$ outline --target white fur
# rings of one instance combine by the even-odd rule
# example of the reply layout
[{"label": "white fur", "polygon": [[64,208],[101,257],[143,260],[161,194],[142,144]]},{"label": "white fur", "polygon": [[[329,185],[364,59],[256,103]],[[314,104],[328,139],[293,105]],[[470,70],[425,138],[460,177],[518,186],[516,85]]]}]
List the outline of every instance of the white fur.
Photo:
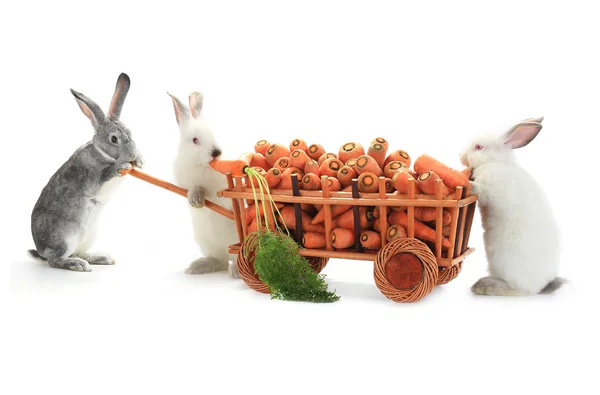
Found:
[{"label": "white fur", "polygon": [[[484,135],[475,139],[461,154],[461,162],[466,166],[473,167],[473,192],[478,195],[484,233],[484,244],[491,276],[505,281],[513,289],[494,294],[536,294],[557,277],[559,268],[559,228],[553,216],[550,204],[542,188],[532,176],[516,163],[513,151],[506,143],[506,135]],[[476,144],[482,146],[479,150],[475,149]]]},{"label": "white fur", "polygon": [[[232,208],[231,200],[215,196],[218,191],[228,188],[225,176],[217,172],[209,166],[209,162],[213,159],[212,152],[215,148],[220,149],[212,132],[202,119],[190,116],[180,120],[180,139],[177,156],[174,165],[175,180],[178,185],[189,190],[200,186],[205,192],[205,198],[228,209]],[[238,241],[235,223],[231,220],[207,208],[198,208],[190,207],[195,240],[205,256],[212,259],[205,262],[219,262],[219,269],[228,267],[229,258],[228,247]],[[237,268],[229,270],[233,277],[237,275]],[[198,138],[200,142],[199,146],[193,142],[193,138]]]}]

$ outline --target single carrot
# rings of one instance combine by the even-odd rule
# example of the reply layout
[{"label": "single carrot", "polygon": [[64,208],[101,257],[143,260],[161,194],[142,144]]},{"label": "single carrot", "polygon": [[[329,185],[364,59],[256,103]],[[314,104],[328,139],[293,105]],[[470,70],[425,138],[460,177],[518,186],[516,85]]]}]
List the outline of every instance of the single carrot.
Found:
[{"label": "single carrot", "polygon": [[[252,167],[252,169],[256,170],[256,171],[260,176],[265,177],[266,177],[267,171],[260,167]],[[254,187],[256,188],[260,188],[260,184],[259,180],[255,177],[253,177],[251,182]]]},{"label": "single carrot", "polygon": [[259,167],[265,170],[265,171],[270,169],[272,167],[271,166],[266,159],[263,154],[259,153],[254,153],[253,156],[251,163],[250,161],[250,166],[253,167]]},{"label": "single carrot", "polygon": [[[442,180],[435,172],[431,171],[425,171],[427,172],[421,173],[417,179],[417,184],[420,190],[426,194],[435,195],[436,193],[436,180]],[[444,197],[448,196],[451,192],[447,186],[442,182],[441,184],[442,196]]]},{"label": "single carrot", "polygon": [[339,181],[336,177],[332,177],[330,176],[327,181],[328,183],[329,190],[333,192],[334,191],[339,191],[343,188],[342,187]]},{"label": "single carrot", "polygon": [[[414,207],[414,215],[417,220],[424,222],[435,221],[437,217],[437,211],[435,207]],[[451,215],[448,211],[443,211],[442,218],[443,218],[442,223],[444,225],[449,225],[451,221]]]},{"label": "single carrot", "polygon": [[302,189],[307,190],[319,190],[321,187],[321,181],[319,176],[313,173],[306,173],[302,179]]},{"label": "single carrot", "polygon": [[450,237],[451,233],[451,227],[448,225],[444,225],[442,229],[442,235],[445,237]]},{"label": "single carrot", "polygon": [[378,191],[379,184],[378,183],[378,177],[374,174],[370,172],[365,172],[360,174],[358,178],[358,188],[360,192],[370,193],[374,193]]},{"label": "single carrot", "polygon": [[275,188],[279,183],[281,179],[282,172],[278,169],[276,168],[272,168],[267,171],[265,178],[269,188]]},{"label": "single carrot", "polygon": [[389,148],[389,144],[387,140],[385,138],[381,137],[376,137],[378,138],[373,139],[371,143],[371,145],[374,144],[381,144],[384,148],[384,149],[386,152]]},{"label": "single carrot", "polygon": [[405,170],[416,180],[418,177],[418,172],[417,174],[414,170],[409,168],[409,169]]},{"label": "single carrot", "polygon": [[258,153],[263,154],[261,155],[265,156],[267,151],[271,144],[271,143],[266,140],[259,140],[255,145],[255,152]]},{"label": "single carrot", "polygon": [[290,158],[288,157],[281,157],[275,162],[273,166],[274,168],[278,168],[280,171],[284,172],[286,168],[292,167],[290,162]]},{"label": "single carrot", "polygon": [[[412,176],[405,170],[402,169],[398,171],[394,175],[392,179],[392,183],[397,191],[401,194],[408,194],[408,181]],[[415,184],[415,194],[421,193],[415,181]]]},{"label": "single carrot", "polygon": [[[258,223],[256,219],[255,218],[248,226],[248,233],[252,233],[257,231],[258,229]],[[269,220],[268,224],[268,228],[273,231],[276,229],[275,224],[273,221]],[[266,225],[264,220],[261,220],[261,229],[264,229]]]},{"label": "single carrot", "polygon": [[309,159],[309,158],[305,151],[299,149],[293,150],[290,155],[290,161],[292,166],[297,168],[300,169],[304,169]]},{"label": "single carrot", "polygon": [[451,168],[430,156],[423,154],[414,162],[414,170],[420,174],[429,171],[434,171],[443,181],[446,186],[454,190],[458,186],[467,187],[469,184],[469,178],[464,174],[457,170]]},{"label": "single carrot", "polygon": [[364,249],[374,250],[379,250],[382,244],[380,235],[376,231],[361,231],[360,242]]},{"label": "single carrot", "polygon": [[352,158],[357,158],[365,154],[365,150],[361,144],[356,142],[350,142],[342,145],[339,149],[338,157],[344,164],[348,160]]},{"label": "single carrot", "polygon": [[386,235],[386,239],[389,243],[390,242],[395,239],[399,238],[403,238],[407,237],[407,234],[405,228],[399,225],[393,224],[388,229]]},{"label": "single carrot", "polygon": [[[331,217],[334,218],[352,208],[352,205],[331,205]],[[325,214],[323,205],[317,209],[319,210],[311,222],[313,224],[318,224],[324,222],[325,218]],[[342,189],[342,192],[351,192],[353,187],[349,186]]]},{"label": "single carrot", "polygon": [[380,232],[380,229],[381,219],[378,217],[373,220],[373,224],[372,227],[374,231]]},{"label": "single carrot", "polygon": [[309,173],[316,174],[318,177],[320,174],[318,162],[312,159],[309,159],[306,164],[304,168],[304,173],[308,174]]},{"label": "single carrot", "polygon": [[386,149],[382,144],[378,143],[372,143],[369,147],[367,152],[367,156],[368,155],[375,159],[379,167],[383,169],[384,168],[384,164],[386,157]]},{"label": "single carrot", "polygon": [[338,170],[337,177],[343,187],[348,186],[352,184],[352,179],[357,177],[356,172],[351,168],[353,167],[348,166],[344,166]]},{"label": "single carrot", "polygon": [[[259,202],[258,206],[253,206],[246,210],[246,223],[250,223],[255,220],[256,216],[256,207],[258,207],[259,211],[259,215],[264,218],[264,208],[263,204]],[[282,209],[285,205],[282,203],[279,202],[275,203],[278,209]],[[270,204],[266,204],[268,214],[271,209],[271,205]]]},{"label": "single carrot", "polygon": [[299,149],[305,152],[307,151],[308,147],[305,141],[301,139],[293,139],[289,146],[290,151],[295,151],[293,150]]},{"label": "single carrot", "polygon": [[291,167],[289,167],[283,171],[281,175],[281,179],[278,185],[277,184],[277,189],[287,189],[291,190],[292,188],[292,175],[297,174],[299,181],[303,178],[304,174],[299,169]]},{"label": "single carrot", "polygon": [[246,175],[245,170],[250,166],[250,162],[252,161],[254,153],[250,152],[245,153],[237,159],[233,160],[229,160],[213,159],[209,164],[213,169],[223,174],[231,173],[232,177],[242,177]]},{"label": "single carrot", "polygon": [[373,158],[367,155],[363,155],[356,159],[356,170],[359,175],[363,173],[368,172],[375,174],[377,177],[383,175],[383,173],[381,169]]},{"label": "single carrot", "polygon": [[354,245],[355,241],[354,231],[352,230],[341,228],[335,228],[331,233],[330,237],[333,247],[338,249],[342,249],[350,247]]},{"label": "single carrot", "polygon": [[313,204],[303,203],[301,205],[301,209],[312,217],[316,214],[318,210],[316,208]]},{"label": "single carrot", "polygon": [[408,153],[402,150],[397,150],[392,152],[391,152],[386,159],[384,163],[384,166],[388,164],[389,162],[394,161],[399,161],[405,163],[409,168],[411,164],[411,159]]},{"label": "single carrot", "polygon": [[304,248],[314,249],[317,248],[324,248],[326,245],[326,239],[324,233],[316,232],[304,232],[303,235],[302,244]]},{"label": "single carrot", "polygon": [[[295,209],[293,205],[285,205],[280,211],[282,219],[283,217],[283,222],[290,231],[294,231],[296,227],[296,222]],[[311,224],[311,216],[302,210],[301,215],[302,216],[301,221],[302,230],[309,232],[317,232],[324,233],[325,229],[324,225],[320,224]],[[281,218],[279,218],[280,223],[281,222]]]},{"label": "single carrot", "polygon": [[385,180],[385,185],[386,193],[390,193],[394,192],[395,188],[394,187],[391,179],[386,177]]},{"label": "single carrot", "polygon": [[320,156],[327,152],[325,151],[323,146],[319,144],[311,144],[308,148],[307,152],[308,156],[314,160],[318,160]]},{"label": "single carrot", "polygon": [[337,158],[337,155],[334,153],[323,153],[325,154],[321,155],[317,161],[319,165],[319,166],[327,159],[333,158]]},{"label": "single carrot", "polygon": [[327,176],[336,177],[339,170],[343,167],[343,163],[337,158],[330,158],[321,163],[319,169],[319,173],[321,176],[325,175]]},{"label": "single carrot", "polygon": [[472,174],[472,168],[468,167],[461,170],[461,173],[467,177],[467,179],[471,180]]},{"label": "single carrot", "polygon": [[[435,243],[436,239],[436,232],[432,229],[426,225],[414,218],[414,232],[415,238],[430,242]],[[408,216],[406,212],[402,212],[392,211],[388,216],[388,223],[396,225],[400,225],[405,228],[409,227],[408,226]],[[451,244],[448,239],[442,238],[442,248],[450,248]]]},{"label": "single carrot", "polygon": [[348,160],[343,164],[346,166],[350,167],[358,174],[357,172],[356,165],[357,158],[352,158]]},{"label": "single carrot", "polygon": [[[332,222],[332,228],[343,228],[353,230],[354,228],[354,210],[349,210],[334,218]],[[374,217],[369,214],[369,209],[365,206],[361,206],[359,209],[359,223],[360,229],[367,229],[372,226],[372,224]]]},{"label": "single carrot", "polygon": [[266,152],[265,156],[270,165],[274,166],[275,162],[282,157],[290,157],[291,152],[288,148],[280,144],[275,143],[270,146]]},{"label": "single carrot", "polygon": [[385,177],[392,178],[395,174],[398,171],[402,169],[408,169],[405,163],[404,162],[396,161],[391,161],[383,167],[383,172]]}]

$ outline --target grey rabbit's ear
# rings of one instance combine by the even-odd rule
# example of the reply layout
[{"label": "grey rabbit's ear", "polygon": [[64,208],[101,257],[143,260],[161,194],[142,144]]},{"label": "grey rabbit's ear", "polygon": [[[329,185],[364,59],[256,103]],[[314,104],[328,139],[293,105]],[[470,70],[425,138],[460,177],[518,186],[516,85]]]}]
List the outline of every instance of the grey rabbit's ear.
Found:
[{"label": "grey rabbit's ear", "polygon": [[123,106],[124,101],[127,95],[128,91],[130,87],[130,79],[127,74],[121,73],[118,78],[112,100],[111,101],[108,113],[108,117],[115,120],[119,119],[120,114]]},{"label": "grey rabbit's ear", "polygon": [[167,92],[167,93],[172,99],[175,113],[177,122],[180,126],[183,120],[186,120],[190,118],[190,112],[189,110],[178,98],[171,94],[172,93]]},{"label": "grey rabbit's ear", "polygon": [[189,97],[189,107],[191,111],[191,113],[194,118],[198,118],[199,115],[202,108],[203,102],[203,94],[199,92],[192,92]]},{"label": "grey rabbit's ear", "polygon": [[82,111],[91,121],[93,126],[96,127],[105,120],[105,115],[101,108],[93,101],[84,95],[72,89],[69,89],[74,96],[79,106]]},{"label": "grey rabbit's ear", "polygon": [[504,139],[505,139],[504,144],[513,149],[521,148],[529,144],[540,132],[543,126],[541,123],[543,117],[539,118],[534,118],[523,120],[512,128],[505,134]]}]

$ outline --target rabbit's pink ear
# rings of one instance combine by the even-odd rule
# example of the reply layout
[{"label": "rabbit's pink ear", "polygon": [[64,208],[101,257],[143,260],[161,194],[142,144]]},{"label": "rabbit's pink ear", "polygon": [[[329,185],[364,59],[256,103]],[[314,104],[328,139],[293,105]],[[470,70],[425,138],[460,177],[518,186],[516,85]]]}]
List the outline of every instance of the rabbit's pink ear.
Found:
[{"label": "rabbit's pink ear", "polygon": [[527,145],[538,135],[542,128],[542,124],[540,122],[536,122],[527,120],[518,124],[511,129],[505,136],[505,140],[504,144],[510,148],[515,149],[523,147]]},{"label": "rabbit's pink ear", "polygon": [[109,107],[108,116],[109,118],[117,120],[119,118],[123,105],[125,99],[127,95],[130,85],[130,79],[127,74],[121,73],[116,84],[115,91]]},{"label": "rabbit's pink ear", "polygon": [[183,105],[179,99],[173,95],[168,92],[166,93],[171,97],[173,104],[177,122],[180,125],[185,120],[189,119],[190,115],[189,109]]},{"label": "rabbit's pink ear", "polygon": [[198,92],[192,92],[189,97],[189,107],[191,111],[191,113],[194,118],[198,118],[199,115],[202,108],[203,102],[203,97],[202,93]]},{"label": "rabbit's pink ear", "polygon": [[70,89],[76,100],[78,105],[86,117],[91,121],[93,126],[96,127],[105,120],[105,115],[99,106],[93,101],[81,93]]}]

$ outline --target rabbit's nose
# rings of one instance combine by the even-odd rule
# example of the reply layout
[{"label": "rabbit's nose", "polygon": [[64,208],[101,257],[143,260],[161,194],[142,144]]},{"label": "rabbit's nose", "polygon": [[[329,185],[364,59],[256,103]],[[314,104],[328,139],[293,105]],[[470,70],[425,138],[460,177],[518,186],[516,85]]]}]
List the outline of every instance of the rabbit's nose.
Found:
[{"label": "rabbit's nose", "polygon": [[215,158],[219,157],[222,153],[218,148],[214,148],[211,154],[212,154],[212,157]]}]

